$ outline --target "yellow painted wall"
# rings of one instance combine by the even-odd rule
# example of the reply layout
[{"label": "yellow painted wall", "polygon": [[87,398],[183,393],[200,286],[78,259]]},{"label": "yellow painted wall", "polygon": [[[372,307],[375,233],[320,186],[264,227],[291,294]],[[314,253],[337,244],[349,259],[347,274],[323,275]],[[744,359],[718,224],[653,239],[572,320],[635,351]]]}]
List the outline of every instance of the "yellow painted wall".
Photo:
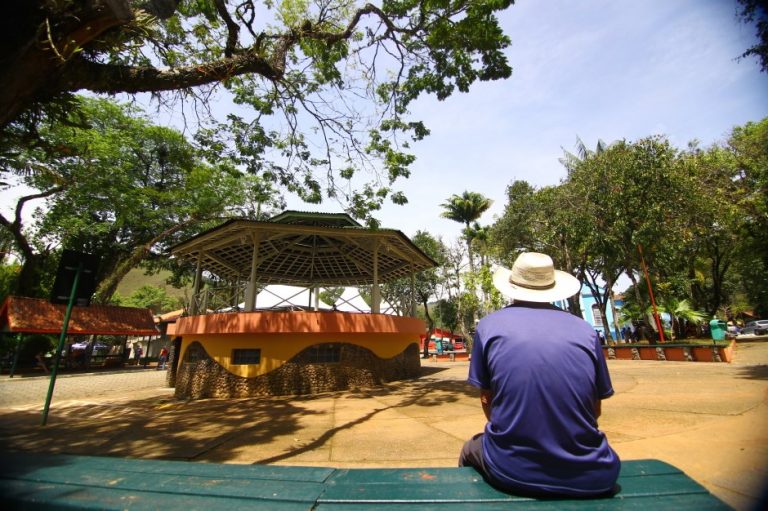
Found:
[{"label": "yellow painted wall", "polygon": [[[181,352],[182,361],[189,345],[193,342],[198,341],[213,359],[231,373],[243,377],[255,377],[265,374],[278,368],[306,348],[315,344],[326,343],[345,343],[354,344],[369,349],[382,359],[391,358],[401,353],[411,344],[418,344],[419,340],[410,333],[397,334],[393,333],[348,334],[315,332],[311,333],[270,334],[186,335],[182,337]],[[261,349],[260,365],[231,365],[232,349]]]}]

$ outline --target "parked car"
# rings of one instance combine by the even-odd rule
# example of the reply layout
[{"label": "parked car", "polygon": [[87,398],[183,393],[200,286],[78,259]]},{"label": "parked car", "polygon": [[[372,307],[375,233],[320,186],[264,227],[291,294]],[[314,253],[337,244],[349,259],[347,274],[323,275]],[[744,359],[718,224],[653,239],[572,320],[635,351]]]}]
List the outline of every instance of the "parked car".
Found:
[{"label": "parked car", "polygon": [[[88,346],[88,342],[81,342],[79,343],[74,343],[70,346],[72,350],[85,350]],[[94,352],[103,350],[107,350],[111,348],[109,345],[97,342],[93,347]]]},{"label": "parked car", "polygon": [[768,334],[768,319],[763,320],[759,320],[747,322],[744,328],[740,332],[739,336],[759,336]]}]

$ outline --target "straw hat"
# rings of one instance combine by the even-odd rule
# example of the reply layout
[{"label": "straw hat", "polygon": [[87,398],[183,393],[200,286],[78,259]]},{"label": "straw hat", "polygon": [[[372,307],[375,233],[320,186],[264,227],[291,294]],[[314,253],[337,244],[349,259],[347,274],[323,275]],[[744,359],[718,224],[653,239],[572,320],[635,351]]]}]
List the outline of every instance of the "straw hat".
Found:
[{"label": "straw hat", "polygon": [[547,254],[528,252],[520,254],[514,263],[511,270],[501,267],[494,272],[493,279],[494,286],[504,295],[514,300],[534,302],[551,302],[565,299],[579,292],[581,285],[578,279],[566,272],[554,269],[553,261]]}]

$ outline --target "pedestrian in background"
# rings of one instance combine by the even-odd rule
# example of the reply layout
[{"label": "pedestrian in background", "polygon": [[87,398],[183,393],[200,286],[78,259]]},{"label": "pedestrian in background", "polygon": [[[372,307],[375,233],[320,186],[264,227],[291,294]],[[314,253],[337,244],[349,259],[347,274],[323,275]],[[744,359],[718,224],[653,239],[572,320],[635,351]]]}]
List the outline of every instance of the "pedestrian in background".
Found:
[{"label": "pedestrian in background", "polygon": [[168,356],[168,349],[164,346],[161,350],[159,354],[157,370],[166,369],[166,364]]}]

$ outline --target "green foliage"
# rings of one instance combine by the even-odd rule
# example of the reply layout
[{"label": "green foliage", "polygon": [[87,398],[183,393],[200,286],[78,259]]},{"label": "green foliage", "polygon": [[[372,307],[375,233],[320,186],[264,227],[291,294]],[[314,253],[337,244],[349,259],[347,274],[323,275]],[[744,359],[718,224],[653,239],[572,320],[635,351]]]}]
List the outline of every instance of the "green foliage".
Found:
[{"label": "green foliage", "polygon": [[759,61],[763,72],[768,72],[768,7],[765,0],[737,0],[741,5],[741,9],[738,14],[744,23],[749,24],[755,24],[756,28],[756,36],[757,42],[745,51],[741,56],[742,58],[752,56],[756,57]]},{"label": "green foliage", "polygon": [[[411,298],[415,300],[416,305],[422,306],[421,314],[427,322],[429,328],[434,328],[434,323],[429,304],[437,295],[442,282],[437,267],[418,272],[413,278],[408,277],[389,282],[382,286],[382,296],[389,303],[401,314],[410,314]],[[436,238],[424,231],[419,231],[411,238],[414,244],[439,265],[445,263],[447,250],[440,239]]]},{"label": "green foliage", "polygon": [[665,137],[653,136],[632,142],[624,140],[608,145],[601,143],[591,152],[581,141],[577,155],[567,152],[562,161],[569,173],[561,185],[536,190],[524,182],[513,182],[508,189],[508,201],[504,213],[491,228],[491,248],[498,261],[509,265],[520,251],[539,251],[551,254],[557,267],[570,270],[591,289],[604,313],[612,286],[623,272],[638,284],[627,291],[621,321],[646,322],[650,302],[643,276],[640,254],[641,248],[658,300],[665,302],[675,319],[676,336],[683,334],[682,322],[696,323],[701,317],[714,315],[724,305],[744,310],[746,301],[760,318],[768,314],[768,198],[768,119],[734,128],[727,144],[701,149],[693,142],[685,151],[674,148]]},{"label": "green foliage", "polygon": [[[82,41],[59,62],[52,62],[50,73],[21,66],[0,71],[19,75],[18,90],[0,90],[0,125],[12,128],[0,136],[12,135],[17,139],[33,140],[40,115],[59,121],[70,118],[78,106],[72,95],[83,89],[95,94],[151,93],[165,106],[180,98],[187,100],[185,114],[196,109],[211,144],[223,161],[242,159],[242,169],[313,204],[331,197],[369,225],[376,225],[374,214],[385,201],[405,204],[405,194],[395,188],[395,180],[408,177],[414,158],[409,145],[429,133],[420,121],[410,118],[409,105],[425,93],[445,99],[456,91],[467,92],[475,82],[508,78],[512,72],[505,53],[511,42],[498,25],[497,13],[510,7],[512,0],[386,0],[377,4],[350,1],[268,0],[238,3],[196,0],[184,2],[128,2],[133,15],[109,25],[109,30],[97,33],[89,22],[102,16],[98,2],[44,2],[21,21],[21,33],[32,34],[48,19],[51,41],[62,40],[74,31],[83,34]],[[42,41],[17,37],[7,51],[7,62],[24,62],[26,53],[60,51]],[[234,116],[208,123],[209,103],[219,100],[219,92],[249,110],[241,118]]]},{"label": "green foliage", "polygon": [[753,304],[758,317],[768,317],[768,117],[759,122],[749,123],[734,129],[728,141],[728,149],[734,154],[732,181],[735,185],[731,198],[736,197],[738,207],[733,216],[739,238],[738,251],[734,263],[745,284],[742,286],[748,300]]},{"label": "green foliage", "polygon": [[13,294],[16,288],[18,278],[21,268],[20,264],[14,263],[6,264],[0,265],[0,304],[4,301],[6,297]]},{"label": "green foliage", "polygon": [[168,246],[199,231],[227,214],[227,209],[245,203],[249,194],[243,187],[252,185],[250,180],[240,180],[240,174],[226,159],[206,166],[195,149],[178,131],[153,125],[134,107],[99,99],[79,98],[80,106],[64,124],[51,119],[39,123],[37,144],[13,146],[17,154],[5,171],[12,174],[17,183],[40,191],[46,199],[46,209],[38,212],[35,224],[23,230],[20,217],[8,227],[24,259],[24,268],[18,287],[38,296],[46,291],[39,284],[48,270],[43,266],[52,259],[47,256],[51,245],[92,253],[101,258],[99,299],[108,300],[123,275],[146,259],[167,265],[168,259],[163,253]]},{"label": "green foliage", "polygon": [[454,300],[447,300],[441,299],[435,304],[434,309],[437,315],[439,325],[452,331],[456,331],[459,327],[458,306]]},{"label": "green foliage", "polygon": [[319,292],[319,296],[320,300],[325,303],[332,305],[334,305],[342,295],[345,289],[344,287],[332,287],[330,288],[325,288]]},{"label": "green foliage", "polygon": [[462,195],[454,194],[445,202],[440,206],[445,210],[440,216],[465,224],[464,237],[467,244],[467,248],[470,267],[470,271],[474,272],[474,261],[472,247],[472,240],[474,231],[470,229],[471,223],[479,219],[481,215],[491,207],[493,201],[476,192],[463,191]]},{"label": "green foliage", "polygon": [[47,335],[36,334],[25,336],[24,337],[19,348],[19,362],[28,364],[34,363],[36,355],[41,352],[44,355],[48,354],[53,351],[55,351],[58,341],[55,337]]}]

